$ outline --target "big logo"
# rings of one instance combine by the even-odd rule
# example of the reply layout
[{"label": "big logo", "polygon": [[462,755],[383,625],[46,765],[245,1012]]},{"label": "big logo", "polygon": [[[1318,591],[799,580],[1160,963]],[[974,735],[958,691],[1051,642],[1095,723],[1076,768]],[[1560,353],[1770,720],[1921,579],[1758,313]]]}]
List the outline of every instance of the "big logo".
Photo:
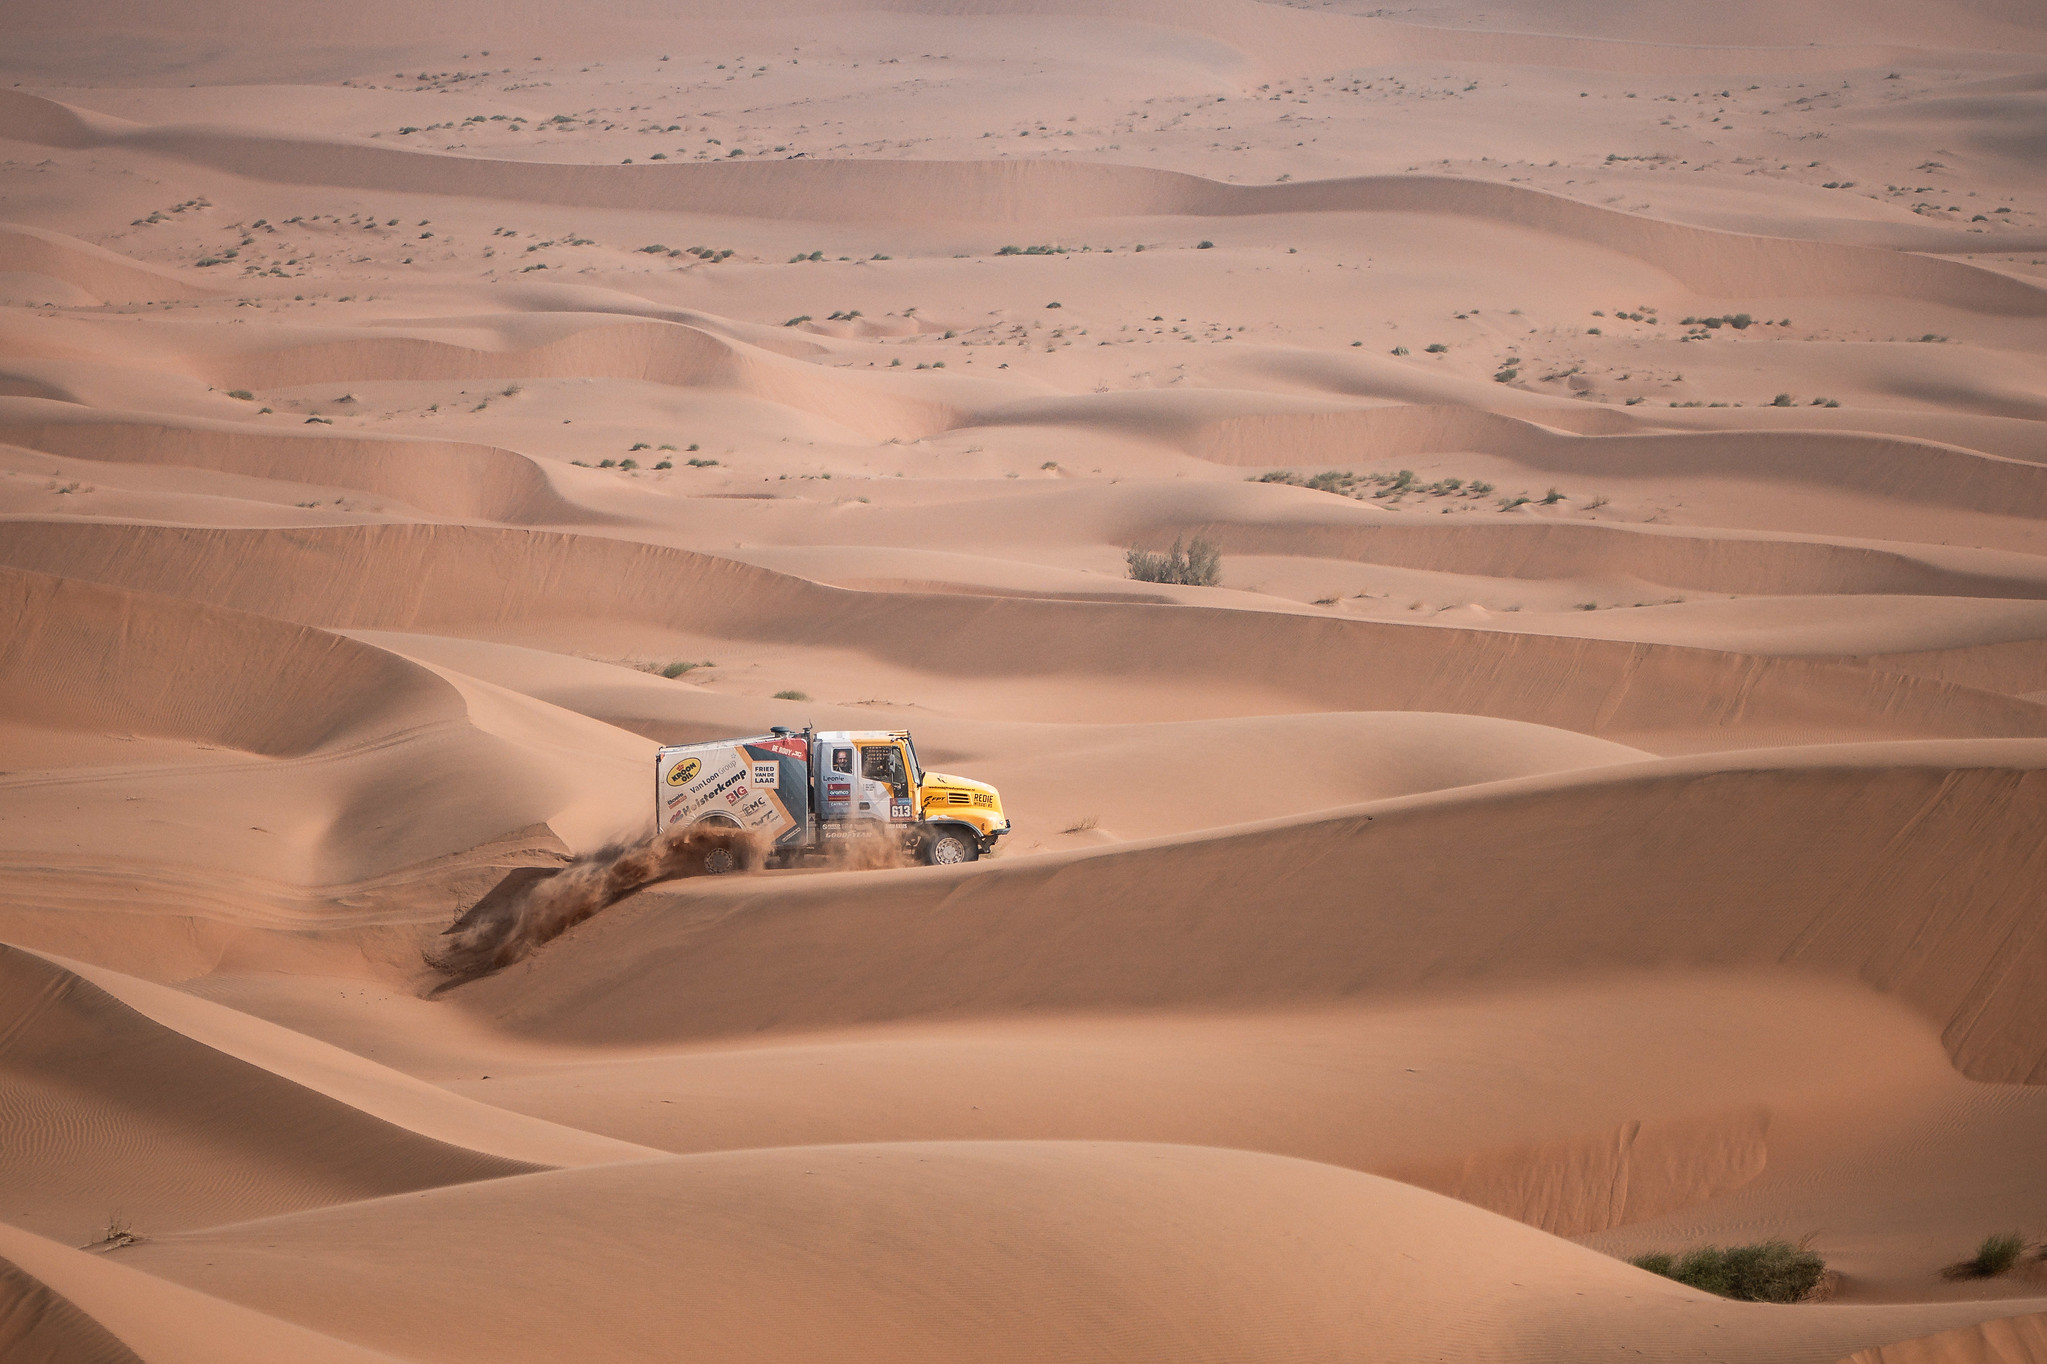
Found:
[{"label": "big logo", "polygon": [[672,767],[666,775],[666,782],[670,785],[680,786],[694,779],[701,770],[701,763],[699,759],[693,757],[682,760]]}]

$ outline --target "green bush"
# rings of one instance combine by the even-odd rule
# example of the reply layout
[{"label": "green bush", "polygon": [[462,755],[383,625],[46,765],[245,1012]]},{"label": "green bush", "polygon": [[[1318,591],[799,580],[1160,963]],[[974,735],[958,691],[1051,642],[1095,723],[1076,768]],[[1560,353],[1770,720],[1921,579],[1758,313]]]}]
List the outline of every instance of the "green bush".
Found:
[{"label": "green bush", "polygon": [[1984,1239],[1974,1257],[1950,1268],[1948,1275],[1953,1278],[1990,1278],[2005,1274],[2017,1263],[2025,1248],[2025,1238],[2019,1232],[1992,1234]]},{"label": "green bush", "polygon": [[1658,1251],[1633,1258],[1631,1264],[1708,1293],[1744,1301],[1791,1304],[1807,1298],[1819,1287],[1826,1270],[1821,1256],[1779,1239],[1732,1247],[1700,1246],[1676,1256]]},{"label": "green bush", "polygon": [[774,699],[793,701],[808,701],[812,698],[801,690],[789,689],[774,693]]},{"label": "green bush", "polygon": [[1183,585],[1214,586],[1218,584],[1220,563],[1218,547],[1206,540],[1198,537],[1185,546],[1177,536],[1169,552],[1153,553],[1134,547],[1126,554],[1129,576],[1137,581]]}]

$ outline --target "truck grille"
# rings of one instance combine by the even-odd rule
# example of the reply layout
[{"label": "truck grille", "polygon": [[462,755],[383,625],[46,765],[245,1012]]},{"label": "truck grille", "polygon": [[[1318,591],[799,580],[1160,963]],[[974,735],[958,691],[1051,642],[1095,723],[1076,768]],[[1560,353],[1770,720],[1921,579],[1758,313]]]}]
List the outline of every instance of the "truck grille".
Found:
[{"label": "truck grille", "polygon": [[947,802],[952,805],[965,806],[973,803],[973,799],[970,793],[956,790],[947,793]]}]

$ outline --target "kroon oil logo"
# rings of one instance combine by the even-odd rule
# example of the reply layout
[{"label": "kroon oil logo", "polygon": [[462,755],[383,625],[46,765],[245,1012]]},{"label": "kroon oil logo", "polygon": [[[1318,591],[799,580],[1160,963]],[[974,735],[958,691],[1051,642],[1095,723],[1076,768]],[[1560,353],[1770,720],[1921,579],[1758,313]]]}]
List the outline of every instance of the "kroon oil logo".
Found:
[{"label": "kroon oil logo", "polygon": [[667,784],[674,786],[686,784],[697,776],[701,769],[701,763],[699,759],[692,757],[683,760],[671,767],[665,778]]}]

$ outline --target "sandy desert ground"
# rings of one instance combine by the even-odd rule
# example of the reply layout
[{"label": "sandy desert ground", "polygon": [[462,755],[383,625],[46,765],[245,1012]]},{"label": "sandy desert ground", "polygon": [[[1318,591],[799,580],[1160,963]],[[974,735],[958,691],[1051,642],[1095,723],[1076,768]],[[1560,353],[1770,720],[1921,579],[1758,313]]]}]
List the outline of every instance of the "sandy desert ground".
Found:
[{"label": "sandy desert ground", "polygon": [[[2047,1362],[2047,1261],[1981,1280],[1943,1275],[1992,1232],[2047,1238],[2047,8],[2033,0],[1415,0],[814,0],[258,5],[249,0],[7,0],[0,25],[0,1359],[16,1362],[999,1361],[1787,1361],[1932,1364]],[[1016,832],[977,865],[673,879],[626,899],[500,973],[446,989],[421,952],[499,879],[642,833],[655,746],[801,724],[913,728],[928,761],[999,785]],[[1834,1271],[1824,1302],[1730,1302],[1632,1267],[1636,1254],[1773,1238],[1810,1244]],[[1134,583],[1123,556],[1188,536],[1221,546],[1219,587]]]}]

